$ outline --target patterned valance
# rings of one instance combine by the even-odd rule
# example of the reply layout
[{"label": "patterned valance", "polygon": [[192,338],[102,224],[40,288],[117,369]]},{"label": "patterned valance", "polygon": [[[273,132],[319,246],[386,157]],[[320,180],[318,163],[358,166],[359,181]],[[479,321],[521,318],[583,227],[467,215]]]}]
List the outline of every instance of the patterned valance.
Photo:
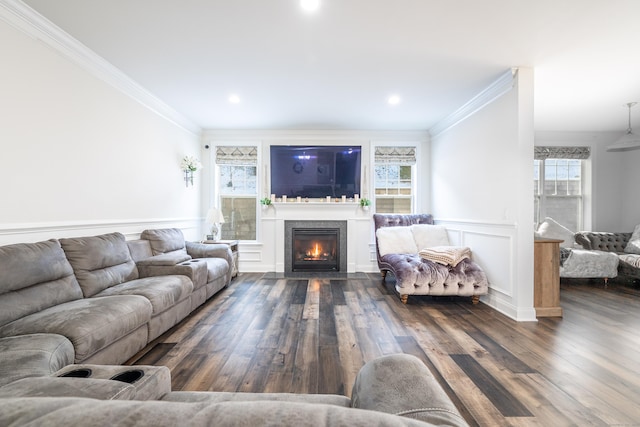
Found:
[{"label": "patterned valance", "polygon": [[257,158],[258,154],[257,147],[253,146],[218,146],[216,153],[216,164],[221,165],[257,165]]},{"label": "patterned valance", "polygon": [[590,147],[578,146],[534,146],[534,157],[536,160],[555,159],[578,159],[582,160],[590,158]]},{"label": "patterned valance", "polygon": [[384,147],[380,146],[375,148],[375,164],[388,163],[408,165],[412,165],[416,164],[416,160],[415,147]]}]

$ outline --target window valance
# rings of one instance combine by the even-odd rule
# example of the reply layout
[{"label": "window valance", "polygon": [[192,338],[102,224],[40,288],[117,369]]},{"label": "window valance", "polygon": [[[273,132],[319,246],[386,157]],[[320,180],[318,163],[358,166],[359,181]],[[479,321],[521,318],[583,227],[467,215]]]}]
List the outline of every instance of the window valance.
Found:
[{"label": "window valance", "polygon": [[534,146],[534,157],[536,160],[555,159],[577,159],[584,160],[590,158],[590,147],[582,146]]},{"label": "window valance", "polygon": [[375,164],[388,163],[408,165],[412,165],[416,164],[416,158],[415,147],[387,147],[379,146],[375,148]]},{"label": "window valance", "polygon": [[216,164],[221,165],[257,165],[257,160],[258,154],[257,147],[253,146],[218,146],[216,150]]}]

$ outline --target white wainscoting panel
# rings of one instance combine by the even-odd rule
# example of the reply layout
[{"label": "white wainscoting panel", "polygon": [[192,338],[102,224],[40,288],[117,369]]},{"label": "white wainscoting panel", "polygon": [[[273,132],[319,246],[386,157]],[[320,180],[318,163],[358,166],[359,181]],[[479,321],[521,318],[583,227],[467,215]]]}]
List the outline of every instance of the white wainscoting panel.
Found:
[{"label": "white wainscoting panel", "polygon": [[40,223],[10,224],[0,224],[0,245],[5,245],[19,243],[30,243],[52,239],[90,236],[118,232],[122,233],[129,240],[138,238],[141,232],[146,229],[161,228],[181,228],[187,240],[198,241],[202,239],[202,218],[165,218],[163,219],[86,221],[82,222],[62,222]]},{"label": "white wainscoting panel", "polygon": [[517,228],[514,224],[506,223],[486,223],[475,221],[453,220],[436,220],[435,223],[446,227],[448,232],[451,244],[457,246],[466,246],[471,248],[473,260],[483,268],[489,280],[489,294],[480,298],[483,302],[514,319],[522,317],[522,309],[515,304],[514,297],[517,287],[516,261],[515,256],[517,252]]}]

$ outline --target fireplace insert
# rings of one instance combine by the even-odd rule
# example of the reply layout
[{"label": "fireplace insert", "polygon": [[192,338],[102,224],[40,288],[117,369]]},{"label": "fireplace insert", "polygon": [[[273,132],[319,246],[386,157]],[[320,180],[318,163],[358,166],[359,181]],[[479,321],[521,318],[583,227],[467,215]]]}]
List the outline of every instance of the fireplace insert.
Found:
[{"label": "fireplace insert", "polygon": [[340,228],[292,228],[292,271],[296,272],[301,271],[339,271],[340,264],[339,262],[340,256],[339,252]]}]

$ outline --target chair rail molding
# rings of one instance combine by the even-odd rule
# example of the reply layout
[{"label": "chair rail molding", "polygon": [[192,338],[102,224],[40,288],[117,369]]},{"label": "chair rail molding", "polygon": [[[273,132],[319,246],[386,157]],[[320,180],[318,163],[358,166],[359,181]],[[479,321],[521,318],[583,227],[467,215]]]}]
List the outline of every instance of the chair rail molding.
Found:
[{"label": "chair rail molding", "polygon": [[83,221],[74,222],[70,221],[30,223],[0,224],[0,245],[19,243],[26,243],[66,237],[74,237],[119,232],[123,234],[129,239],[137,238],[142,231],[149,228],[179,228],[184,231],[186,239],[195,240],[201,239],[201,226],[204,219],[197,216],[197,218],[161,218]]}]

